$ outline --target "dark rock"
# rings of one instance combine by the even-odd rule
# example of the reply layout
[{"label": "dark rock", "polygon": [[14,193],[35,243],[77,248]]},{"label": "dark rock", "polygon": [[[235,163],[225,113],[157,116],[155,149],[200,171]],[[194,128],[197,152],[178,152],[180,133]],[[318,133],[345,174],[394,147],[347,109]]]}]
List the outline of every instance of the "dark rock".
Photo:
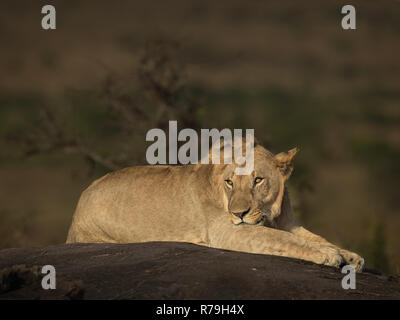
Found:
[{"label": "dark rock", "polygon": [[[209,248],[186,243],[168,242],[153,242],[149,243],[121,244],[69,244],[30,249],[7,249],[0,251],[0,299],[400,299],[400,282],[398,278],[368,273],[356,274],[356,290],[342,290],[341,282],[344,275],[339,270],[299,260],[274,256],[243,253]],[[53,265],[56,270],[57,288],[53,290],[44,290],[41,286],[42,273],[37,272],[45,265]]]}]

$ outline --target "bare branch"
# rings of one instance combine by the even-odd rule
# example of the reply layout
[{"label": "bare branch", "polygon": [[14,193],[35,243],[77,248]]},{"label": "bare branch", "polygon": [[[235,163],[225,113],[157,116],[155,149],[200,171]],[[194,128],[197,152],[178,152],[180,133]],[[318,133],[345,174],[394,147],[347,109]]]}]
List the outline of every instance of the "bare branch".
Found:
[{"label": "bare branch", "polygon": [[[135,141],[135,138],[145,135],[145,132],[151,128],[164,128],[168,122],[164,119],[176,120],[182,125],[196,129],[198,125],[195,115],[198,105],[180,95],[183,89],[183,65],[177,55],[177,44],[164,41],[158,41],[147,46],[142,57],[140,66],[135,74],[128,74],[128,78],[111,74],[105,79],[99,96],[105,99],[108,107],[118,118],[116,126],[121,137],[120,143],[115,145],[115,149],[110,151],[110,155],[106,156],[98,152],[94,146],[78,134],[69,132],[67,125],[61,121],[63,117],[58,117],[53,108],[46,106],[40,108],[40,120],[36,127],[29,133],[24,135],[19,142],[25,146],[24,156],[29,156],[57,151],[79,154],[89,161],[90,165],[98,164],[111,171],[134,164],[139,161],[143,161],[142,157],[138,157],[137,148],[134,144],[131,149],[129,141]],[[130,85],[132,84],[137,85],[133,91]],[[136,101],[145,101],[140,104]]]}]

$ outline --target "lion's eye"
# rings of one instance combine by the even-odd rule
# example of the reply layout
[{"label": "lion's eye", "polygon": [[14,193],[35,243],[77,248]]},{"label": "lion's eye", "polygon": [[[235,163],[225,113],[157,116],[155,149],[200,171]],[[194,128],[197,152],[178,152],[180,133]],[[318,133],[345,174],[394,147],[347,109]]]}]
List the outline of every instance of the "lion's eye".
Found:
[{"label": "lion's eye", "polygon": [[256,177],[258,178],[255,178],[254,183],[257,184],[261,183],[264,179],[260,177]]},{"label": "lion's eye", "polygon": [[233,182],[231,180],[227,179],[226,181],[225,179],[226,184],[230,187],[234,186],[233,185]]}]

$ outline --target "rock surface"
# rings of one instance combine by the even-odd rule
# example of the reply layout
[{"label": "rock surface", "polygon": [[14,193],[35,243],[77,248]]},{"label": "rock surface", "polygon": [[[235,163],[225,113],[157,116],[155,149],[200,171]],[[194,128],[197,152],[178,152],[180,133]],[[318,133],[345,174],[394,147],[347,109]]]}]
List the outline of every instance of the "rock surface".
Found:
[{"label": "rock surface", "polygon": [[[204,247],[186,243],[168,242],[154,242],[130,244],[67,244],[31,249],[7,249],[0,251],[0,299],[208,299],[400,299],[400,278],[367,273],[356,274],[356,290],[342,290],[341,282],[344,275],[339,270],[299,260],[282,257],[235,252]],[[52,265],[56,268],[57,290],[44,290],[41,286],[42,275],[40,271],[43,265]]]}]

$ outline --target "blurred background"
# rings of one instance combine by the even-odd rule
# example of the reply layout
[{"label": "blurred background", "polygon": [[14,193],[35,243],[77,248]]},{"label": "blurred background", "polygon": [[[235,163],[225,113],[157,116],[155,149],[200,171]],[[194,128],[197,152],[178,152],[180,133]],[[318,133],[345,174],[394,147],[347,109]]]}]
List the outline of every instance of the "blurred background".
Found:
[{"label": "blurred background", "polygon": [[[366,258],[367,267],[386,273],[400,274],[400,211],[398,186],[400,175],[400,1],[351,1],[357,11],[357,30],[343,30],[341,8],[348,2],[307,0],[301,2],[287,1],[186,1],[180,0],[158,1],[14,1],[2,0],[0,6],[0,239],[0,248],[41,246],[63,243],[80,193],[95,179],[112,170],[145,162],[145,133],[153,127],[166,128],[169,120],[178,120],[178,128],[254,128],[256,137],[274,153],[300,147],[289,186],[297,217],[310,230],[341,246],[359,253]],[[56,7],[57,30],[46,31],[41,28],[41,6],[50,3]]]}]

